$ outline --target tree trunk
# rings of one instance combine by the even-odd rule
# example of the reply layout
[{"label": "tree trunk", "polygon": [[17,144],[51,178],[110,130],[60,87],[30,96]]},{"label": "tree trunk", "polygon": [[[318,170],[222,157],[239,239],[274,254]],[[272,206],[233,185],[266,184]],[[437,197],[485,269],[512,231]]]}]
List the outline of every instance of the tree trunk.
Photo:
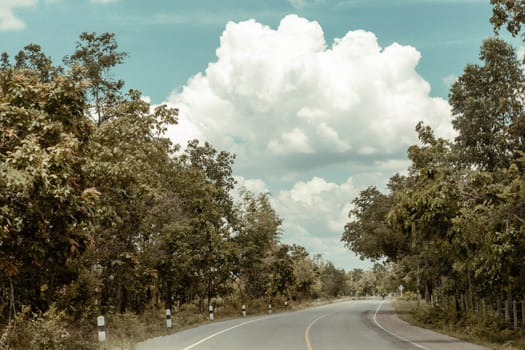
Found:
[{"label": "tree trunk", "polygon": [[[470,271],[467,271],[468,285],[468,298],[467,307],[467,311],[474,311],[473,294],[472,288],[471,277]],[[469,308],[470,306],[470,310]],[[468,305],[469,304],[471,305]]]},{"label": "tree trunk", "polygon": [[521,304],[522,320],[522,325],[525,326],[525,295],[523,295]]}]

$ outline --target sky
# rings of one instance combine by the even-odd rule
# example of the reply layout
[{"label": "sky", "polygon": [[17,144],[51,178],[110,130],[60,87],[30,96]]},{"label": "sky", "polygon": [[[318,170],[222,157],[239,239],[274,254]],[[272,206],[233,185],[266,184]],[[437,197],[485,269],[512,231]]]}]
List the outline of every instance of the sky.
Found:
[{"label": "sky", "polygon": [[407,147],[417,142],[415,128],[419,120],[432,127],[438,137],[454,138],[450,107],[447,101],[449,87],[469,63],[476,63],[482,40],[493,35],[489,22],[491,7],[487,0],[150,0],[0,0],[0,51],[13,55],[27,44],[36,43],[57,63],[73,50],[81,32],[115,33],[120,49],[129,53],[126,63],[116,69],[115,76],[126,81],[125,88],[139,89],[153,105],[165,103],[180,109],[179,124],[169,129],[169,137],[183,145],[192,138],[209,141],[215,148],[237,154],[234,173],[239,185],[253,192],[269,192],[276,211],[283,220],[282,242],[301,244],[312,254],[319,254],[342,269],[369,268],[372,262],[359,259],[340,242],[352,200],[365,188],[372,185],[383,191],[392,174],[405,172],[409,164],[406,155]]}]

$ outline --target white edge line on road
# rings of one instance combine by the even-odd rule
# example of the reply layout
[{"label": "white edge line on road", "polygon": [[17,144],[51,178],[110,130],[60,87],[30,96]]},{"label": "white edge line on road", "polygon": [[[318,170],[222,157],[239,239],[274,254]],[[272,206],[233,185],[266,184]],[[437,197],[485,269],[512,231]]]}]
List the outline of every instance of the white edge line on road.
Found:
[{"label": "white edge line on road", "polygon": [[380,324],[377,320],[377,316],[378,312],[381,307],[385,302],[386,301],[382,301],[377,308],[374,314],[374,315],[373,319],[376,325],[383,330],[393,336],[405,342],[407,342],[418,348],[425,350],[433,350],[422,345],[416,343],[393,332],[387,329]]},{"label": "white edge line on road", "polygon": [[202,339],[199,341],[188,346],[181,350],[189,350],[219,335],[248,324],[253,323],[259,321],[266,320],[274,317],[263,317],[265,318],[260,318],[248,321],[242,323],[223,330],[214,333],[207,337]]}]

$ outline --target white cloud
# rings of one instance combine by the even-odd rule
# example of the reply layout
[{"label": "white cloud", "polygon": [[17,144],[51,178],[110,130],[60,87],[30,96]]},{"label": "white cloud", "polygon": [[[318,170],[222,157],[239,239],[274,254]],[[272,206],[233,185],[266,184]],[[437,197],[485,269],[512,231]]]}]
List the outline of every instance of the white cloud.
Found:
[{"label": "white cloud", "polygon": [[267,185],[263,180],[259,179],[247,179],[242,176],[234,176],[237,183],[236,188],[237,192],[244,189],[257,195],[260,194],[268,193],[269,189]]},{"label": "white cloud", "polygon": [[173,128],[174,140],[184,143],[189,129],[196,133],[192,136],[205,138],[218,148],[237,153],[239,163],[245,168],[259,168],[262,159],[280,163],[296,155],[307,155],[312,168],[327,158],[348,155],[364,155],[405,154],[406,147],[416,142],[415,125],[421,120],[435,128],[438,136],[450,136],[452,129],[450,125],[450,107],[444,99],[429,97],[430,85],[415,72],[421,54],[412,47],[393,44],[385,48],[380,47],[374,34],[360,30],[348,32],[343,38],[336,39],[331,47],[327,46],[322,29],[317,22],[291,15],[284,18],[276,30],[252,20],[238,23],[229,22],[222,35],[216,61],[209,64],[205,72],[193,76],[181,91],[174,91],[167,101],[180,108],[180,124],[187,124],[185,131],[177,135],[177,128]]},{"label": "white cloud", "polygon": [[523,63],[525,60],[525,47],[523,46],[522,46],[518,49],[517,53],[517,57],[520,61],[522,63],[521,65],[522,70],[525,72],[525,64],[523,64]]},{"label": "white cloud", "polygon": [[443,82],[446,86],[450,88],[458,79],[459,78],[455,75],[451,74],[443,78]]},{"label": "white cloud", "polygon": [[283,190],[272,200],[277,212],[284,218],[283,226],[284,232],[283,241],[287,243],[295,243],[305,246],[310,253],[320,253],[339,266],[348,266],[351,260],[354,266],[363,264],[350,251],[346,250],[340,242],[341,235],[348,220],[348,213],[351,207],[351,201],[358,193],[350,177],[342,184],[329,182],[319,177],[314,177],[310,180],[305,182],[301,181],[296,183],[291,190]]},{"label": "white cloud", "polygon": [[0,3],[0,31],[11,30],[19,30],[25,28],[25,23],[23,20],[16,16],[14,12],[16,8],[29,7],[33,7],[37,5],[37,0],[2,0]]},{"label": "white cloud", "polygon": [[344,184],[337,184],[332,182],[328,182],[324,179],[319,177],[313,177],[309,182],[298,181],[291,190],[281,190],[275,200],[275,204],[278,212],[283,213],[286,218],[293,218],[292,222],[316,222],[318,226],[323,227],[324,233],[341,233],[346,220],[348,210],[348,204],[358,193],[350,177]]},{"label": "white cloud", "polygon": [[112,3],[120,2],[122,0],[90,0],[91,3],[99,3],[103,4]]},{"label": "white cloud", "polygon": [[523,60],[525,56],[525,46],[524,48],[523,46],[519,48],[517,54],[518,59]]},{"label": "white cloud", "polygon": [[278,140],[272,140],[268,143],[268,147],[271,152],[275,154],[304,153],[313,153],[313,150],[311,146],[308,138],[303,131],[297,128],[295,128],[289,132],[285,132],[280,136]]},{"label": "white cloud", "polygon": [[317,5],[323,2],[323,0],[289,0],[289,2],[294,8],[299,9],[310,6],[315,5]]}]

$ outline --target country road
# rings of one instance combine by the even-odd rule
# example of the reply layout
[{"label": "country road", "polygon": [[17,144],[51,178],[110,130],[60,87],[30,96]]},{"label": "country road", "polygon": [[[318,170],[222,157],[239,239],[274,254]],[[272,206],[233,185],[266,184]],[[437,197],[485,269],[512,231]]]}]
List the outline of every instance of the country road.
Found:
[{"label": "country road", "polygon": [[209,350],[213,349],[242,350],[274,349],[293,350],[365,349],[388,350],[394,349],[449,350],[481,350],[486,348],[464,342],[426,330],[410,326],[396,317],[390,303],[377,300],[350,301],[315,307],[303,310],[256,317],[243,318],[207,324],[196,328],[179,332],[169,336],[155,338],[136,345],[136,350]]}]

